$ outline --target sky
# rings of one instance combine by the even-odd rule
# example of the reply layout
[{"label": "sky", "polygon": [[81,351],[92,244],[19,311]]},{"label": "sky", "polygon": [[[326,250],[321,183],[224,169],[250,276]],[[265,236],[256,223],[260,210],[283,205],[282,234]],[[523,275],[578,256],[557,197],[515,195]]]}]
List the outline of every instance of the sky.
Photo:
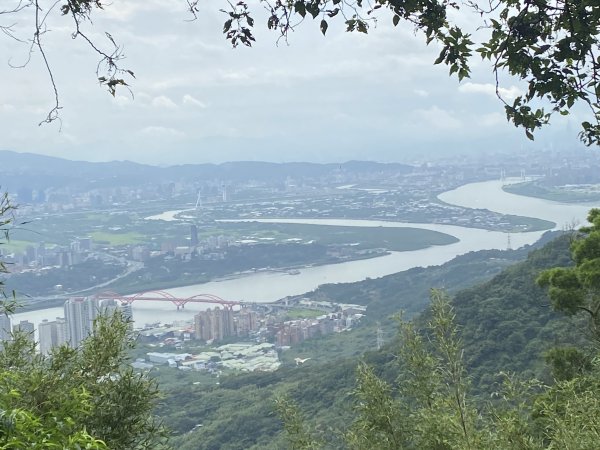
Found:
[{"label": "sky", "polygon": [[[203,2],[197,20],[191,21],[183,0],[112,0],[86,29],[93,41],[110,49],[103,32],[109,32],[123,48],[123,66],[136,72],[130,91],[121,88],[114,97],[98,85],[96,73],[97,57],[81,38],[71,39],[73,25],[56,11],[49,13],[43,42],[61,98],[60,121],[39,126],[53,103],[53,92],[39,52],[34,52],[26,68],[11,68],[26,61],[29,47],[0,33],[0,149],[92,161],[126,160],[161,165],[242,160],[337,162],[355,159],[405,162],[443,155],[497,151],[529,151],[577,147],[578,114],[554,122],[531,143],[520,130],[507,123],[502,105],[495,96],[492,71],[485,63],[474,60],[472,79],[461,82],[448,76],[448,67],[432,65],[440,49],[434,45],[426,46],[423,37],[406,24],[393,27],[390,15],[383,10],[368,35],[344,32],[341,22],[331,23],[326,37],[321,35],[318,21],[307,19],[292,32],[287,43],[277,41],[277,34],[266,29],[266,17],[258,3],[250,3],[256,14],[255,46],[232,49],[221,33],[225,16],[220,10],[227,3],[210,0]],[[0,24],[15,23],[14,34],[26,41],[32,34],[32,10],[26,10],[14,17],[0,16]],[[523,90],[515,80],[505,79],[501,87],[509,100]],[[471,16],[460,16],[459,20],[468,25]]]}]

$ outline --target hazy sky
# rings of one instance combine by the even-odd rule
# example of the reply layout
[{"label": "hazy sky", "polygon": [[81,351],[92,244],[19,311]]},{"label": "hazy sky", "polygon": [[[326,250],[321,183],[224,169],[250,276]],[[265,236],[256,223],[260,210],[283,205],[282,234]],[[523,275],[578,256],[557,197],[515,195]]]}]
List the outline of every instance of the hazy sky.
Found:
[{"label": "hazy sky", "polygon": [[[290,43],[276,45],[277,34],[266,30],[266,16],[257,15],[255,47],[232,49],[222,34],[224,2],[204,1],[197,21],[188,21],[184,0],[114,0],[103,13],[97,14],[89,35],[104,45],[103,31],[108,31],[124,47],[125,65],[137,74],[131,85],[134,98],[124,88],[113,98],[97,84],[95,72],[97,58],[81,39],[71,40],[72,25],[57,14],[51,14],[44,40],[60,93],[62,132],[57,124],[37,126],[52,105],[52,91],[39,54],[35,53],[25,69],[11,69],[7,63],[19,64],[27,59],[28,46],[0,35],[0,80],[0,148],[94,161],[126,159],[153,164],[168,164],[246,160],[292,161],[303,160],[322,162],[358,159],[400,162],[436,152],[464,152],[577,146],[577,117],[555,123],[531,145],[522,132],[507,124],[501,104],[495,97],[490,68],[477,62],[472,79],[461,83],[449,77],[447,67],[431,65],[440,49],[425,46],[423,36],[415,36],[409,26],[392,27],[390,16],[384,12],[368,36],[343,32],[341,25],[331,25],[326,38],[319,33],[318,21],[306,20],[290,37]],[[31,24],[31,11],[20,14],[15,30],[18,36],[27,39]],[[510,79],[504,86],[508,99],[520,90]]]}]

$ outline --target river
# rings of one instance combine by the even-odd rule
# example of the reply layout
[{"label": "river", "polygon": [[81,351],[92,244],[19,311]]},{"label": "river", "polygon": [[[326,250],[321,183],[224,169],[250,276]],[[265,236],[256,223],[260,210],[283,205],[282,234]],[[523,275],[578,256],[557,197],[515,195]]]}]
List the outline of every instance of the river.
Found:
[{"label": "river", "polygon": [[[293,275],[281,272],[259,272],[234,278],[164,290],[177,297],[189,297],[196,294],[209,293],[225,299],[259,302],[271,302],[290,295],[298,295],[315,289],[322,284],[360,281],[369,278],[376,278],[416,267],[442,264],[461,254],[486,249],[506,249],[509,236],[505,233],[450,225],[363,220],[309,219],[259,219],[260,222],[300,223],[326,225],[371,227],[375,232],[378,227],[404,227],[421,228],[449,234],[458,238],[459,242],[443,246],[434,246],[419,250],[403,252],[394,252],[382,257],[300,269],[299,274]],[[485,208],[500,213],[534,217],[555,222],[557,230],[563,228],[565,224],[584,223],[589,210],[594,204],[579,205],[565,204],[510,194],[503,191],[501,181],[489,181],[469,184],[441,194],[439,198],[446,203],[473,208]],[[199,304],[187,304],[184,310],[177,311],[171,303],[145,303],[138,302],[133,304],[133,312],[136,325],[159,321],[189,320],[198,311],[208,306]],[[16,314],[12,321],[29,320],[37,324],[43,319],[52,319],[63,314],[62,308],[49,308],[41,310]],[[511,246],[515,248],[536,242],[544,232],[510,233]],[[160,215],[152,216],[153,220],[177,220],[175,215],[182,211],[168,211]]]},{"label": "river", "polygon": [[522,216],[533,217],[554,222],[558,230],[571,228],[575,225],[581,225],[586,223],[589,210],[594,207],[599,207],[600,203],[596,202],[582,204],[562,203],[508,193],[502,190],[503,181],[488,181],[464,185],[456,189],[440,194],[438,198],[447,203],[468,208],[482,208],[501,213]]}]

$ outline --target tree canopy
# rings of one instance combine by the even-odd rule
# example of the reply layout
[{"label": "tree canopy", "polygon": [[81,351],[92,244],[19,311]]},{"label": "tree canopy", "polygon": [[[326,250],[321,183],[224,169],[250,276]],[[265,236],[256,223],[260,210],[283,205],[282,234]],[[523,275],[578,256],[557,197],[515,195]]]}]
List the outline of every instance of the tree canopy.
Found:
[{"label": "tree canopy", "polygon": [[[422,330],[413,323],[400,323],[400,345],[394,349],[398,375],[394,383],[387,382],[375,368],[363,363],[358,366],[356,387],[353,393],[355,418],[348,429],[338,433],[344,440],[338,446],[358,450],[377,449],[527,449],[531,450],[554,449],[589,449],[597,447],[600,404],[596,395],[599,385],[599,362],[597,357],[590,362],[587,369],[555,381],[552,385],[506,373],[500,374],[503,381],[490,400],[482,401],[471,394],[468,370],[465,364],[460,330],[456,324],[453,308],[444,292],[433,290],[432,294],[431,317]],[[310,428],[304,421],[300,410],[288,397],[281,397],[276,403],[276,408],[283,421],[290,448],[310,450],[329,447],[322,442],[323,433]]]},{"label": "tree canopy", "polygon": [[544,271],[537,280],[541,286],[548,288],[548,292],[553,308],[568,315],[583,314],[589,318],[591,337],[600,342],[600,209],[592,209],[589,214],[588,220],[592,225],[581,228],[578,232],[578,238],[573,240],[571,247],[571,253],[575,266],[566,268],[560,267]]},{"label": "tree canopy", "polygon": [[[0,351],[0,449],[58,448],[115,449],[163,449],[167,434],[153,410],[159,394],[156,384],[146,373],[137,373],[128,365],[129,351],[134,342],[127,323],[117,312],[114,316],[102,316],[95,322],[94,333],[83,342],[80,348],[72,349],[65,345],[54,349],[50,356],[36,354],[34,341],[23,332],[15,333],[12,340],[3,342]],[[4,312],[0,303],[0,315]]]},{"label": "tree canopy", "polygon": [[[476,59],[488,60],[496,80],[496,93],[502,103],[508,120],[523,128],[528,138],[533,139],[533,132],[548,123],[553,114],[567,115],[575,111],[582,119],[579,137],[587,145],[600,145],[600,50],[599,46],[600,4],[594,0],[373,0],[261,0],[258,5],[241,0],[236,3],[228,2],[221,11],[224,15],[223,34],[233,46],[251,46],[255,39],[253,31],[258,17],[262,20],[266,8],[266,26],[284,40],[308,18],[318,21],[320,30],[325,36],[332,22],[342,22],[348,32],[368,33],[378,20],[391,20],[394,26],[409,26],[424,37],[425,43],[438,45],[441,51],[433,64],[447,64],[450,73],[462,80],[470,76],[472,66]],[[108,48],[83,31],[82,24],[92,21],[95,10],[120,6],[101,0],[60,0],[56,2],[40,0],[14,0],[0,12],[0,29],[7,36],[16,38],[13,32],[16,21],[21,20],[28,14],[34,25],[29,39],[31,51],[39,53],[48,71],[56,102],[44,121],[57,119],[60,107],[57,85],[52,74],[51,63],[44,52],[43,35],[51,27],[53,16],[59,14],[72,18],[72,37],[83,40],[100,59],[97,69],[98,81],[114,96],[118,87],[127,87],[134,75],[131,69],[122,67],[122,52],[117,39],[107,32]],[[524,82],[525,92],[513,99],[502,98],[501,81],[505,74]],[[187,0],[180,2],[193,19],[201,13],[198,0]]]}]

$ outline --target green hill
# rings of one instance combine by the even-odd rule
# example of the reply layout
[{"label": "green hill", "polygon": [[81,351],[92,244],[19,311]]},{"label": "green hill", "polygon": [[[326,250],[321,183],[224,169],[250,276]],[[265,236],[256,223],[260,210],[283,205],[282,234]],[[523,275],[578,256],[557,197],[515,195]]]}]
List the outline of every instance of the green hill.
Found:
[{"label": "green hill", "polygon": [[[482,283],[456,292],[454,302],[457,321],[460,325],[465,346],[465,352],[475,391],[487,394],[496,388],[497,374],[501,371],[513,371],[541,377],[547,376],[542,359],[543,352],[558,343],[576,341],[581,338],[573,332],[573,324],[562,316],[550,312],[544,292],[535,285],[536,275],[545,268],[569,264],[569,238],[565,236],[552,241],[542,248],[532,251],[525,261],[513,264],[525,255],[526,250],[503,252],[479,252],[463,256],[439,267],[412,270],[379,279],[343,285],[324,286],[312,295],[369,305],[366,332],[307,341],[296,351],[315,358],[302,366],[286,365],[276,372],[267,374],[247,374],[220,379],[220,385],[193,385],[194,374],[179,374],[171,386],[163,386],[167,392],[164,404],[159,412],[175,432],[174,445],[181,449],[265,449],[286,448],[281,436],[281,424],[273,412],[273,399],[276,394],[285,392],[297,401],[311,423],[324,435],[337,442],[336,430],[344,429],[351,420],[352,392],[355,382],[355,369],[359,360],[366,360],[384,379],[395,381],[397,370],[393,356],[396,352],[393,340],[380,351],[365,352],[374,345],[375,321],[386,321],[389,315],[403,308],[414,315],[426,308],[427,291],[431,287],[445,286],[453,291],[477,282]],[[421,317],[425,320],[429,314],[425,310]]]}]

